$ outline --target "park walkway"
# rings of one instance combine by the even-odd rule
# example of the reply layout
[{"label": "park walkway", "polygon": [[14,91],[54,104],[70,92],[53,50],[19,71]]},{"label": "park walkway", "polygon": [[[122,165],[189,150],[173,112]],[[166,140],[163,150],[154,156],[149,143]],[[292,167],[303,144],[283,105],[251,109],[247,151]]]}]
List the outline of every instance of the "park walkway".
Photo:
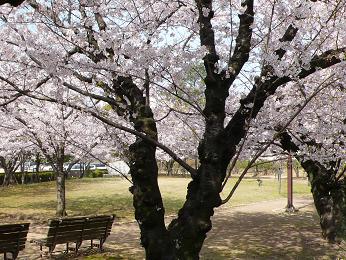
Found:
[{"label": "park walkway", "polygon": [[[291,214],[284,213],[285,199],[269,201],[234,207],[225,206],[217,209],[213,218],[213,230],[209,232],[201,254],[201,259],[217,260],[222,259],[334,259],[346,257],[346,244],[331,245],[321,239],[317,216],[311,198],[301,198],[294,201],[295,208],[300,208],[298,212]],[[119,222],[113,225],[112,233],[105,244],[106,252],[102,254],[82,249],[82,255],[77,259],[144,259],[144,253],[139,244],[139,231],[136,222]],[[38,248],[28,243],[26,250],[21,253],[20,259],[39,259]],[[41,226],[33,225],[30,231],[28,240],[34,238],[43,237],[46,231]],[[56,259],[67,259],[60,254]]]}]

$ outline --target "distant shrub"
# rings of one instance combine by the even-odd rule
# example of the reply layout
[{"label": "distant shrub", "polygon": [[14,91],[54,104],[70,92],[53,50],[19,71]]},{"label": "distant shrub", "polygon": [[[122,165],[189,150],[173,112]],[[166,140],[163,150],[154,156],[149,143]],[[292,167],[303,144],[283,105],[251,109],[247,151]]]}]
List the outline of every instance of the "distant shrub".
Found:
[{"label": "distant shrub", "polygon": [[[25,175],[24,179],[24,183],[25,183],[46,182],[55,180],[55,173],[51,171],[42,171],[44,172],[40,172],[37,174],[34,172],[26,172]],[[22,173],[18,172],[16,172],[15,175],[15,177],[18,183],[21,183],[22,181]],[[0,184],[3,183],[4,177],[4,173],[0,173]]]},{"label": "distant shrub", "polygon": [[104,174],[108,174],[108,172],[105,168],[105,170],[101,169],[97,169],[95,170],[87,170],[85,177],[90,178],[102,178]]}]

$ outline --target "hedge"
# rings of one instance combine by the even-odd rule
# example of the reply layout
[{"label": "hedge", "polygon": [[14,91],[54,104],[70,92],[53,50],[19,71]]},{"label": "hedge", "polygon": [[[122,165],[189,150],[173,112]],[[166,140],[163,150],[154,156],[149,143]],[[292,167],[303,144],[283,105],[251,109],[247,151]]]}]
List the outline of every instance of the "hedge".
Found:
[{"label": "hedge", "polygon": [[[51,171],[42,171],[38,173],[32,172],[26,172],[25,174],[25,178],[24,182],[27,183],[46,182],[55,180],[55,173]],[[109,172],[106,170],[95,169],[97,170],[88,170],[85,176],[85,177],[90,178],[102,178],[104,174],[106,174]],[[22,173],[16,171],[15,176],[18,183],[22,183]],[[4,173],[0,173],[0,186],[3,182],[4,178]],[[37,178],[38,175],[38,180]]]}]

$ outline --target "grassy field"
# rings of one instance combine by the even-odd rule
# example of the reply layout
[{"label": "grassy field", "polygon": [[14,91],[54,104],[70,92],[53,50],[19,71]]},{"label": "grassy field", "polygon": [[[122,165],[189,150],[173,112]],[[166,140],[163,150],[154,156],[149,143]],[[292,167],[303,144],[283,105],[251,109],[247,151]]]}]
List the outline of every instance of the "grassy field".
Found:
[{"label": "grassy field", "polygon": [[[76,179],[68,180],[66,189],[67,201],[67,212],[69,216],[113,213],[118,217],[124,219],[125,221],[133,219],[133,211],[131,195],[128,190],[130,183],[120,178],[103,178],[89,179]],[[28,219],[39,222],[44,221],[48,218],[54,216],[56,203],[55,182],[47,182],[38,184],[22,185],[0,188],[0,219]],[[261,201],[270,200],[286,196],[286,183],[283,179],[282,186],[282,192],[279,194],[278,182],[273,179],[264,179],[261,187],[259,187],[255,179],[245,179],[241,184],[231,200],[227,205],[228,207],[246,204]],[[159,181],[167,214],[170,215],[175,214],[182,205],[186,194],[186,189],[189,179],[187,178],[178,178],[160,177]],[[294,196],[310,196],[310,188],[306,180],[296,180],[294,183]],[[227,197],[227,192],[231,189],[231,185],[234,181],[226,186],[223,197]]]},{"label": "grassy field", "polygon": [[[282,181],[282,193],[278,193],[279,189],[277,180],[271,179],[263,179],[263,184],[259,188],[256,179],[245,179],[241,184],[229,203],[219,209],[213,218],[213,229],[209,232],[201,253],[201,259],[205,260],[230,259],[339,259],[346,254],[346,248],[336,247],[325,242],[320,235],[319,219],[310,200],[304,198],[311,197],[310,188],[306,180],[294,180],[294,197],[298,203],[298,197],[305,197],[299,201],[310,201],[303,207],[299,207],[298,213],[290,214],[272,210],[284,207],[286,194],[286,180]],[[144,259],[144,252],[139,243],[139,231],[137,225],[134,221],[131,195],[128,190],[131,184],[120,178],[97,178],[95,179],[73,179],[67,181],[67,210],[69,216],[113,213],[120,218],[113,227],[111,236],[107,240],[106,251],[102,253],[94,251],[84,254],[74,259],[106,260],[119,259]],[[30,235],[44,237],[47,218],[54,216],[56,203],[55,182],[0,188],[0,223],[24,220],[30,221],[33,225]],[[174,215],[184,202],[189,178],[176,178],[160,177],[159,181],[167,215]],[[38,253],[37,247],[29,243],[21,255],[30,257],[22,259],[33,259]],[[227,185],[222,197],[225,198],[235,180]],[[231,208],[234,206],[252,204],[244,207]],[[62,259],[70,259],[62,255]]]}]

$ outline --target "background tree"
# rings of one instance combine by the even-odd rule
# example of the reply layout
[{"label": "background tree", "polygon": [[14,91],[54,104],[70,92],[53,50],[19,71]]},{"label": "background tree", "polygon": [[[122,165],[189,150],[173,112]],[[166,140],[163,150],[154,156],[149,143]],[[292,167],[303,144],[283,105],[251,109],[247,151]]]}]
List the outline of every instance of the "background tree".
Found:
[{"label": "background tree", "polygon": [[83,114],[61,105],[27,98],[20,101],[22,102],[14,102],[6,107],[7,117],[9,119],[3,122],[5,129],[14,129],[21,134],[15,137],[17,139],[21,138],[26,140],[35,150],[40,152],[51,166],[56,176],[57,198],[57,205],[56,216],[66,216],[65,180],[67,174],[64,165],[67,155],[73,154],[75,162],[84,158],[86,153],[92,153],[92,149],[101,141],[100,136],[100,129],[94,124],[95,120],[91,117]]}]

